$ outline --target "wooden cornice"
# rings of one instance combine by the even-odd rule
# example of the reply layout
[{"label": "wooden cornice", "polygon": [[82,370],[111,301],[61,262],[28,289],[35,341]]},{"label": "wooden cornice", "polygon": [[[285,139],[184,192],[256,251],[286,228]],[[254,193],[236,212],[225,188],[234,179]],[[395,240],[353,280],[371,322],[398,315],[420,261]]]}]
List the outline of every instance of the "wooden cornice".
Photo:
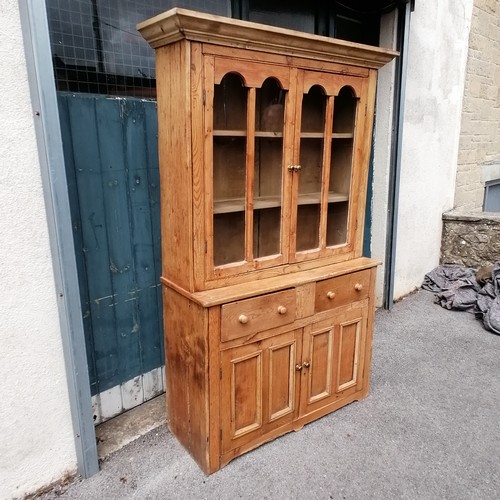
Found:
[{"label": "wooden cornice", "polygon": [[292,56],[307,58],[378,69],[398,55],[396,51],[291,30],[192,11],[179,8],[175,8],[138,24],[137,28],[152,48],[158,48],[183,39],[219,45],[229,46]]}]

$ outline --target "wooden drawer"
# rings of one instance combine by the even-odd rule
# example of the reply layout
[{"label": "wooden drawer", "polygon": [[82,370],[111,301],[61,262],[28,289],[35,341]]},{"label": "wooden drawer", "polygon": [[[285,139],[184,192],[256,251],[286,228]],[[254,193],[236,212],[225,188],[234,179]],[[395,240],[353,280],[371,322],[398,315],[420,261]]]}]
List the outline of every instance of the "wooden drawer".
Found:
[{"label": "wooden drawer", "polygon": [[365,270],[317,282],[315,296],[315,312],[319,312],[368,298],[369,293],[370,279],[370,270]]},{"label": "wooden drawer", "polygon": [[223,342],[250,335],[265,330],[291,323],[295,320],[296,310],[296,289],[292,289],[260,296],[223,305],[221,309],[221,341]]}]

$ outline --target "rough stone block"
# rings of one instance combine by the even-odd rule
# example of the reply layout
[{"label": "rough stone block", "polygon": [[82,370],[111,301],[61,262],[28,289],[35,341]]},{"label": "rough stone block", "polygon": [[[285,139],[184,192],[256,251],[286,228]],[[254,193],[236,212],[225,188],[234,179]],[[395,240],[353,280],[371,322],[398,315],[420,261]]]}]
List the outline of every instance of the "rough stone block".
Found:
[{"label": "rough stone block", "polygon": [[496,214],[480,212],[466,214],[462,212],[451,211],[443,214],[443,226],[441,252],[441,263],[447,263],[458,264],[475,268],[492,264],[500,259],[500,213]]}]

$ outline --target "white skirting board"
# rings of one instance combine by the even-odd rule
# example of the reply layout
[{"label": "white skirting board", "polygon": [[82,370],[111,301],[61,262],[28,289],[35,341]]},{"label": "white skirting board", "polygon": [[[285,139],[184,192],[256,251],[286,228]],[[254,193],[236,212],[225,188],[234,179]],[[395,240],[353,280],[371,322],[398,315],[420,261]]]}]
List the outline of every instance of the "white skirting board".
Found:
[{"label": "white skirting board", "polygon": [[165,392],[165,367],[162,366],[111,388],[92,397],[92,403],[94,423],[96,425],[106,421],[159,395]]}]

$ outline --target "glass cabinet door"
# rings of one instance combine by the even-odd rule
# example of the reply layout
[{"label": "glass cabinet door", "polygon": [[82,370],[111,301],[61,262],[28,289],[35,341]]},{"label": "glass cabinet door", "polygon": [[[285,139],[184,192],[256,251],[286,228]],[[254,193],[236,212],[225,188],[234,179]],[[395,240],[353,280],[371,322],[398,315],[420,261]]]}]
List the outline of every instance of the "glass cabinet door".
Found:
[{"label": "glass cabinet door", "polygon": [[229,74],[224,77],[219,85],[215,85],[214,94],[213,122],[214,126],[213,135],[213,244],[214,266],[245,260],[245,200],[246,186],[247,112],[248,90],[244,85],[240,76],[236,74]]},{"label": "glass cabinet door", "polygon": [[352,247],[352,201],[351,191],[356,114],[362,84],[355,78],[351,80],[347,77],[337,75],[319,74],[303,71],[302,76],[302,86],[297,105],[295,140],[296,148],[295,163],[292,167],[294,177],[295,209],[295,245],[292,241],[291,260],[299,261],[350,251]]},{"label": "glass cabinet door", "polygon": [[298,177],[296,252],[319,249],[320,243],[319,239],[320,229],[321,200],[323,169],[325,150],[325,125],[328,97],[322,87],[314,85],[303,95],[301,112],[299,153],[300,163],[300,170],[296,170]]},{"label": "glass cabinet door", "polygon": [[346,245],[348,241],[349,209],[351,197],[351,188],[353,153],[354,136],[357,100],[352,88],[344,86],[333,99],[333,131],[331,141],[331,158],[329,168],[328,197],[326,232],[326,246]]},{"label": "glass cabinet door", "polygon": [[285,115],[288,107],[289,69],[249,63],[244,65],[234,61],[224,60],[219,63],[215,60],[213,92],[213,117],[206,117],[213,122],[212,144],[213,175],[212,179],[213,215],[211,231],[213,236],[212,255],[212,267],[216,275],[232,274],[248,270],[276,265],[284,261],[282,215],[284,188],[283,172],[284,168]]}]

